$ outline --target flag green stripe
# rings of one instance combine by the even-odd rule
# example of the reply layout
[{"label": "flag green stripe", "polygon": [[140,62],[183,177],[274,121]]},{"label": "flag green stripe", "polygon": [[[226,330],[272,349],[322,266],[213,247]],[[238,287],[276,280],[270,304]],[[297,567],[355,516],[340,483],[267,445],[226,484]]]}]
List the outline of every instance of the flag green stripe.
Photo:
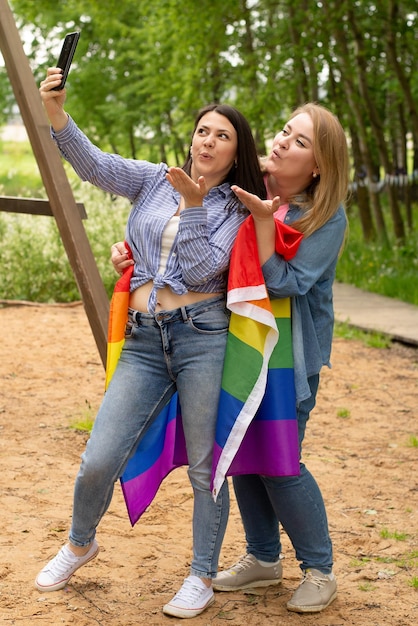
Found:
[{"label": "flag green stripe", "polygon": [[279,332],[279,339],[270,358],[269,365],[269,369],[289,368],[293,368],[293,354],[291,330],[291,322],[290,318],[276,318],[276,321]]},{"label": "flag green stripe", "polygon": [[235,335],[229,334],[224,365],[223,382],[223,388],[225,391],[243,402],[247,399],[249,390],[253,388],[259,375],[263,360],[262,355],[255,349],[240,340]]}]

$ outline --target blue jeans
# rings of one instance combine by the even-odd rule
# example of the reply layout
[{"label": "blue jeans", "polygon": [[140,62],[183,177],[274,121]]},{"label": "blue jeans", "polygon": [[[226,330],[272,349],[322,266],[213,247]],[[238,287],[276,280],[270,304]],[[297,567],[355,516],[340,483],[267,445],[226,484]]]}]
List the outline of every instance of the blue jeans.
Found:
[{"label": "blue jeans", "polygon": [[96,528],[110,503],[115,482],[123,473],[127,463],[147,429],[172,395],[178,390],[189,463],[188,474],[194,493],[192,574],[213,579],[217,572],[219,554],[226,527],[229,510],[229,494],[226,482],[215,504],[210,489],[212,459],[218,403],[229,319],[224,298],[216,296],[195,304],[170,311],[159,312],[154,315],[130,311],[125,342],[118,365],[98,412],[91,435],[86,447],[75,485],[73,512],[70,540],[76,546],[87,546],[95,536]]},{"label": "blue jeans", "polygon": [[[238,504],[243,522],[247,541],[247,551],[258,559],[268,562],[276,562],[281,551],[279,523],[283,526],[291,541],[302,570],[313,568],[327,574],[332,571],[333,557],[324,502],[317,483],[304,464],[300,462],[300,477],[271,477],[255,475],[234,476],[233,482]],[[308,379],[312,394],[310,398],[300,403],[297,410],[300,454],[302,449],[302,444],[309,415],[315,405],[316,397],[319,381],[319,374]]]}]

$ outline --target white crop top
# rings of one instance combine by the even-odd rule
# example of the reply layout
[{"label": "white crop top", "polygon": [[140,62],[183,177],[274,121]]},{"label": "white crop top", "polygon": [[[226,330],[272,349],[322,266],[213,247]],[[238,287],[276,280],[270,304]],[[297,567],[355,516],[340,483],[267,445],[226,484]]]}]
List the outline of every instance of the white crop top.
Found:
[{"label": "white crop top", "polygon": [[173,244],[176,235],[178,231],[179,222],[180,216],[175,214],[168,222],[163,232],[161,244],[161,253],[159,271],[160,274],[164,274],[169,254]]}]

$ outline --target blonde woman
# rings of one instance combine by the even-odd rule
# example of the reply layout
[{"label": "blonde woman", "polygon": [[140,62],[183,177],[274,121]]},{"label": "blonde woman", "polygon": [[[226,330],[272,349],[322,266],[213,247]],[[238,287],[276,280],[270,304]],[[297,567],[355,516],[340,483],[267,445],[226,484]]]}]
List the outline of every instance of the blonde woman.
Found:
[{"label": "blonde woman", "polygon": [[[233,190],[250,211],[254,219],[260,261],[269,295],[273,298],[291,297],[292,307],[292,333],[300,455],[307,422],[315,404],[321,366],[329,365],[334,321],[332,297],[332,288],[338,256],[345,238],[346,218],[343,205],[348,189],[348,152],[345,134],[337,118],[324,107],[310,103],[297,109],[274,139],[272,151],[263,162],[268,200],[263,201],[235,186]],[[244,526],[248,553],[228,570],[219,573],[214,582],[214,590],[233,591],[250,587],[262,587],[280,583],[282,578],[280,525],[284,528],[291,541],[302,571],[302,581],[287,604],[288,610],[302,613],[321,611],[333,601],[337,594],[336,580],[332,571],[333,555],[324,503],[319,487],[304,463],[300,460],[300,475],[296,477],[271,477],[256,475],[234,476],[233,483]],[[304,237],[295,257],[288,261],[275,252],[274,215],[303,233]]]}]

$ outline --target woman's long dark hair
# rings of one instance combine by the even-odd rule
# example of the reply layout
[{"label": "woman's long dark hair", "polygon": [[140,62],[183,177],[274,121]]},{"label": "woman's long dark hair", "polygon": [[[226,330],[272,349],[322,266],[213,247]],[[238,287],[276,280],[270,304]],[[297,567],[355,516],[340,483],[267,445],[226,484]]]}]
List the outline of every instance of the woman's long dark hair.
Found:
[{"label": "woman's long dark hair", "polygon": [[[224,116],[228,119],[235,129],[237,134],[237,148],[236,163],[231,168],[223,182],[227,182],[238,185],[245,190],[258,196],[264,199],[266,198],[266,191],[260,166],[255,143],[249,124],[244,116],[236,109],[230,105],[222,104],[211,104],[200,109],[195,120],[195,124],[192,135],[192,138],[202,117],[206,114],[213,111]],[[230,210],[236,208],[243,208],[237,197],[233,197],[226,207]],[[191,171],[192,160],[190,153],[182,168],[190,175]]]}]

